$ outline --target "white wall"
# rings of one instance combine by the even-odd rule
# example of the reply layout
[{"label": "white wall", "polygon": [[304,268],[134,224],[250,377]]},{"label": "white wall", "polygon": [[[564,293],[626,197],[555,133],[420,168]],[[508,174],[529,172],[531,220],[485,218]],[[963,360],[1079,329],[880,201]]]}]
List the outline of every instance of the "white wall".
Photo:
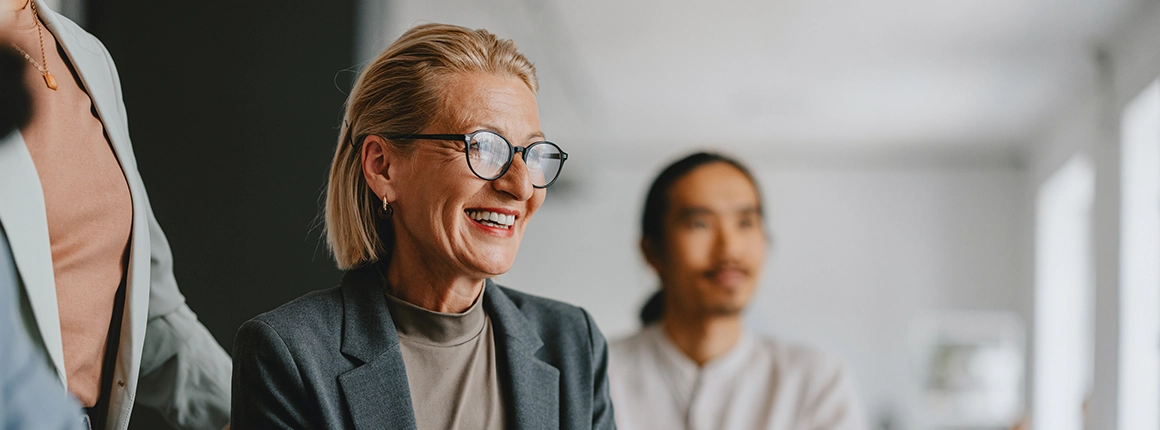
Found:
[{"label": "white wall", "polygon": [[[874,417],[890,409],[900,421],[915,411],[906,404],[912,386],[908,339],[909,325],[921,311],[945,309],[992,309],[1017,311],[1027,319],[1025,298],[1029,295],[1022,257],[1026,235],[1023,171],[1009,162],[962,164],[805,161],[783,162],[772,156],[747,160],[762,182],[775,242],[760,290],[747,315],[753,329],[818,346],[844,357],[858,378],[867,408]],[[608,337],[617,338],[635,331],[638,308],[657,283],[637,251],[640,210],[648,183],[669,158],[644,161],[640,169],[612,161],[601,168],[566,170],[565,175],[581,175],[585,179],[556,201],[549,200],[530,225],[515,267],[500,282],[523,290],[579,304],[591,312]]]}]

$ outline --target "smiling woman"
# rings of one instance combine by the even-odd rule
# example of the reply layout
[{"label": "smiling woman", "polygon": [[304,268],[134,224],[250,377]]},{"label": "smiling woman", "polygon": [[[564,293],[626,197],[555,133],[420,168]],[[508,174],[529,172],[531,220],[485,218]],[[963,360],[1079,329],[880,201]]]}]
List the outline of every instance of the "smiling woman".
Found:
[{"label": "smiling woman", "polygon": [[235,343],[233,427],[248,428],[613,428],[606,372],[606,342],[589,315],[580,308],[498,287],[489,279],[512,268],[526,227],[568,158],[558,145],[545,141],[540,126],[535,68],[512,44],[485,31],[429,23],[411,29],[366,67],[350,96],[332,166],[326,206],[327,239],[339,267],[347,271],[341,286],[312,293],[249,321],[240,328]]}]

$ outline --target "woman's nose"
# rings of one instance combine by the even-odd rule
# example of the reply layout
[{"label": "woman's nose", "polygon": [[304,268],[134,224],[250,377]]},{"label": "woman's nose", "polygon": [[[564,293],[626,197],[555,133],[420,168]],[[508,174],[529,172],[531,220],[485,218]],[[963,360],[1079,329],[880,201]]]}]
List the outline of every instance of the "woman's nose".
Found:
[{"label": "woman's nose", "polygon": [[497,190],[510,195],[519,201],[524,201],[529,199],[533,195],[534,191],[531,181],[531,176],[525,163],[521,152],[514,154],[512,163],[504,175],[492,182],[492,186]]}]

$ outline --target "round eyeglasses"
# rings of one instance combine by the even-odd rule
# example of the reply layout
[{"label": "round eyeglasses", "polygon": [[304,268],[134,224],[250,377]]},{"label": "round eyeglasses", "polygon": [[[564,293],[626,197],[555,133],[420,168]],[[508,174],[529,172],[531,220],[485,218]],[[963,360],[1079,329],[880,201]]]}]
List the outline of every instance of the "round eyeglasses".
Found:
[{"label": "round eyeglasses", "polygon": [[487,130],[480,130],[469,134],[420,134],[387,136],[388,139],[416,139],[462,141],[465,145],[464,150],[469,168],[479,178],[490,181],[498,179],[508,171],[516,153],[520,153],[527,168],[534,188],[547,188],[555,182],[568,155],[555,144],[547,141],[538,141],[525,146],[513,146],[506,138],[495,132]]}]

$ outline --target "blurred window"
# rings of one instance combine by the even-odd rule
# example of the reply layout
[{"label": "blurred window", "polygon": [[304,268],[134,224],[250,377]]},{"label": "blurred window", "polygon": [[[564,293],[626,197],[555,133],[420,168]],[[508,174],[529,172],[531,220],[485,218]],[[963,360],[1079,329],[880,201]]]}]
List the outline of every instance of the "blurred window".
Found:
[{"label": "blurred window", "polygon": [[1032,422],[1036,430],[1084,430],[1083,403],[1090,390],[1093,367],[1093,283],[1090,240],[1094,177],[1092,165],[1085,156],[1076,155],[1056,171],[1040,188],[1037,203],[1034,319],[1035,341]]},{"label": "blurred window", "polygon": [[1127,106],[1121,118],[1121,175],[1120,300],[1119,409],[1118,414],[1119,428],[1125,430],[1160,429],[1160,80],[1150,85]]}]

